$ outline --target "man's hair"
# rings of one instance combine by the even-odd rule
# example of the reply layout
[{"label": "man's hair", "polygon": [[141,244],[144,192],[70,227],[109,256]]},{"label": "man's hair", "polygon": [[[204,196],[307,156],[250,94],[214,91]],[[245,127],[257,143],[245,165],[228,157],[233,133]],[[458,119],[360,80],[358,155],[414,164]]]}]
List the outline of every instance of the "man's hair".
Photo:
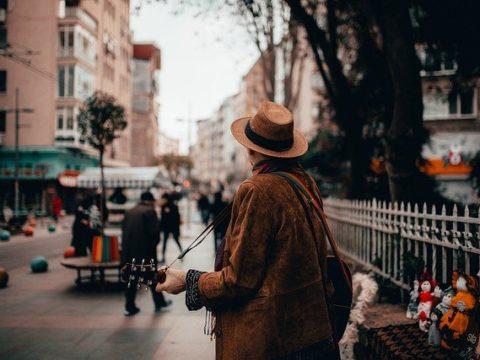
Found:
[{"label": "man's hair", "polygon": [[150,191],[147,191],[141,194],[141,201],[155,201],[155,197],[153,195]]}]

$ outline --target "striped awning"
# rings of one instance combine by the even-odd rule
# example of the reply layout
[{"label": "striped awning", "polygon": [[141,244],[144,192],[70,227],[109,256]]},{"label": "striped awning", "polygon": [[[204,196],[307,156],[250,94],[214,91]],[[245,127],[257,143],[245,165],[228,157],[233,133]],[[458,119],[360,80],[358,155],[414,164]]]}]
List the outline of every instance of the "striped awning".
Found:
[{"label": "striped awning", "polygon": [[[167,189],[172,187],[172,186],[166,175],[165,170],[159,167],[107,167],[104,168],[105,182],[105,186],[108,188],[114,188],[119,187],[131,189],[146,189],[154,187]],[[97,167],[93,168],[88,168],[80,174],[77,180],[77,187],[82,188],[99,188],[101,184],[100,172],[100,168]]]},{"label": "striped awning", "polygon": [[77,187],[77,181],[79,174],[80,176],[80,171],[74,170],[66,170],[59,174],[57,178],[61,186],[65,187],[69,187],[72,188]]}]

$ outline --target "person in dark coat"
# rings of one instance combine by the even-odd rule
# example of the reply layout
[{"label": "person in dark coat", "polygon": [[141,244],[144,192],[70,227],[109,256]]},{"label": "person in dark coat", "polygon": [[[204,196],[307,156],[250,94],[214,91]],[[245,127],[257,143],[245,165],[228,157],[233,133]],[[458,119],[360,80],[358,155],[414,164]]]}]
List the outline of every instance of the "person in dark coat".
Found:
[{"label": "person in dark coat", "polygon": [[75,256],[87,256],[87,248],[91,249],[93,234],[94,236],[92,229],[90,225],[90,215],[89,210],[93,204],[93,196],[88,196],[80,202],[75,211],[75,218],[72,227],[72,239],[71,246],[75,248]]},{"label": "person in dark coat", "polygon": [[[220,190],[214,194],[214,201],[211,207],[211,215],[213,219],[229,204],[223,200],[223,192]],[[215,254],[217,251],[218,247],[225,236],[228,225],[226,222],[222,222],[215,227],[214,232],[214,244]]]},{"label": "person in dark coat", "polygon": [[[145,263],[149,263],[152,259],[156,265],[157,259],[156,248],[159,242],[160,230],[160,224],[154,207],[155,201],[154,197],[151,192],[146,192],[141,195],[141,201],[133,208],[126,212],[122,225],[122,246],[121,259],[123,264],[131,262],[134,258],[138,264],[145,258]],[[128,316],[134,315],[140,311],[135,302],[137,288],[134,283],[133,286],[127,287],[125,293],[125,315]],[[156,312],[160,311],[162,307],[168,306],[171,301],[167,302],[161,293],[155,292],[155,286],[151,285],[151,290]]]},{"label": "person in dark coat", "polygon": [[109,201],[115,204],[123,205],[124,204],[127,202],[127,198],[124,194],[123,192],[123,188],[119,187],[117,187],[109,198]]},{"label": "person in dark coat", "polygon": [[180,221],[181,223],[180,215],[178,207],[170,194],[166,193],[161,196],[164,202],[161,207],[161,220],[160,227],[163,234],[163,241],[162,258],[161,263],[165,263],[166,248],[168,239],[171,233],[180,251],[183,252],[183,250],[179,240],[180,234]]},{"label": "person in dark coat", "polygon": [[205,193],[200,193],[200,196],[197,202],[197,207],[200,213],[202,221],[205,226],[206,224],[207,226],[210,215],[210,206],[211,206],[210,202],[208,198]]}]

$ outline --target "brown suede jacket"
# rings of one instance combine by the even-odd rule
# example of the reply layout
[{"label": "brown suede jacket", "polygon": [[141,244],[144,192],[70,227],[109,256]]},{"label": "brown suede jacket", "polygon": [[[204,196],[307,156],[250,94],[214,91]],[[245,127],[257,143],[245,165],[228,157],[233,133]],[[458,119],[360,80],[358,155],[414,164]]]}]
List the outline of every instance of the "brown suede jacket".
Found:
[{"label": "brown suede jacket", "polygon": [[314,239],[303,209],[293,190],[285,180],[273,174],[265,173],[252,176],[239,187],[234,200],[231,221],[228,228],[224,251],[223,270],[202,274],[198,281],[198,291],[204,306],[213,310],[216,316],[216,359],[271,359],[286,355],[329,338],[331,333],[322,281],[322,275],[326,260],[327,249],[324,232],[320,220],[315,218],[314,223],[319,244]]}]

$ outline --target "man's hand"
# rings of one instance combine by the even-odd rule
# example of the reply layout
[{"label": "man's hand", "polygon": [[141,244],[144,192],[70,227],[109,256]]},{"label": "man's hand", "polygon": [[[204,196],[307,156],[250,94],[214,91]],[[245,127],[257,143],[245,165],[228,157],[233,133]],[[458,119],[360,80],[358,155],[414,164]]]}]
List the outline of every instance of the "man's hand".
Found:
[{"label": "man's hand", "polygon": [[[160,292],[164,291],[171,294],[178,294],[185,291],[186,283],[185,284],[186,275],[186,271],[180,270],[170,268],[166,270],[166,280],[162,283],[158,283],[156,287],[156,292]],[[160,271],[164,271],[162,268]]]}]

